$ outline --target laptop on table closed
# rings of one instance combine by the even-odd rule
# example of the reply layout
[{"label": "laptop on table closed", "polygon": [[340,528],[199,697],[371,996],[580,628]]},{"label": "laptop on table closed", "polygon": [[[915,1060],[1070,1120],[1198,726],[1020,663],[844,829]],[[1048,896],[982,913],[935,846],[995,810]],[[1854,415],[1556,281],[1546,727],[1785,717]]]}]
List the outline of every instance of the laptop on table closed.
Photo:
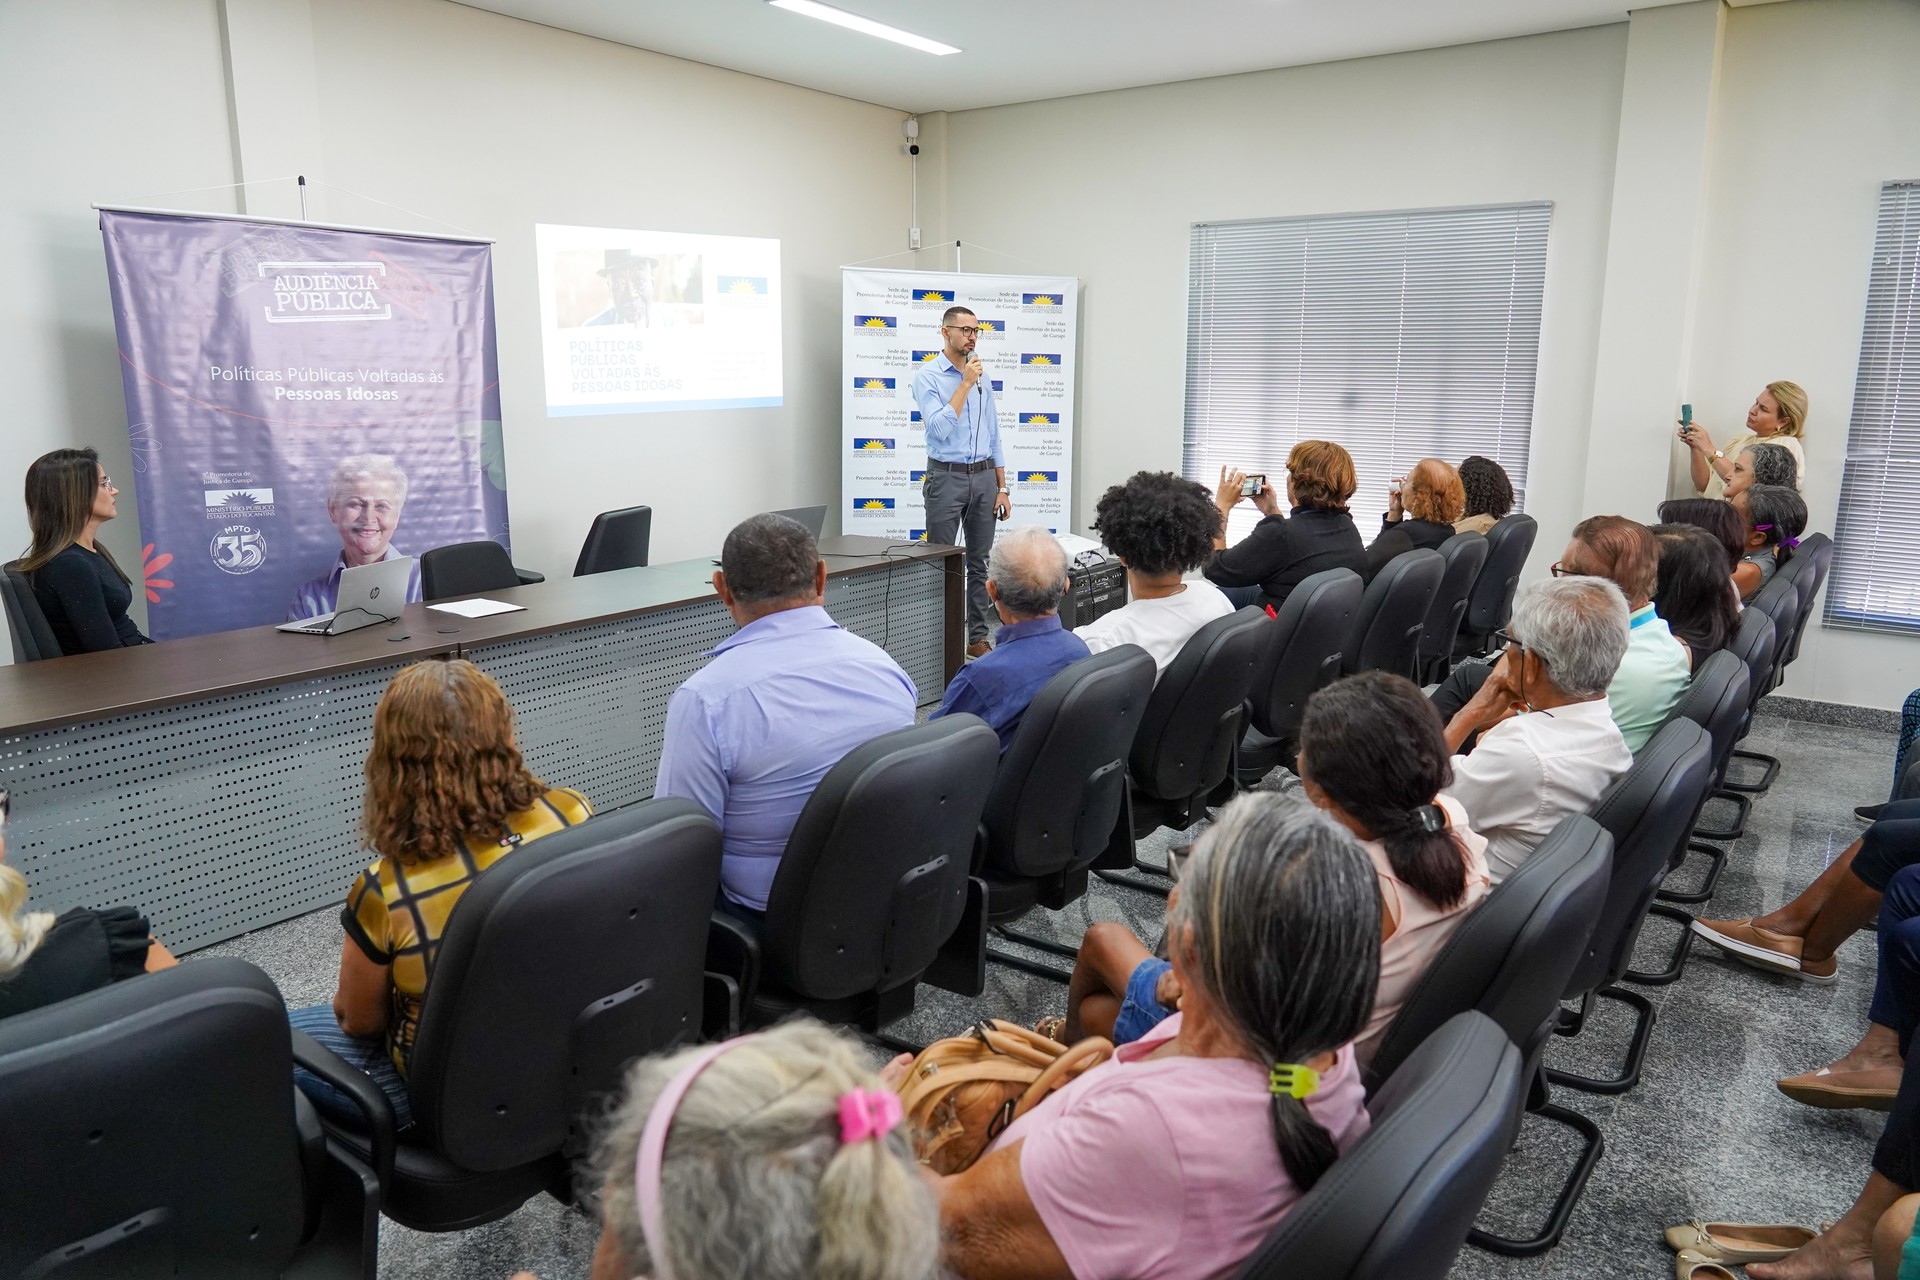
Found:
[{"label": "laptop on table closed", "polygon": [[346,568],[341,572],[334,611],[301,621],[281,624],[275,629],[300,634],[337,635],[378,624],[396,621],[405,605],[408,586],[416,560],[412,557],[397,557],[367,565]]}]

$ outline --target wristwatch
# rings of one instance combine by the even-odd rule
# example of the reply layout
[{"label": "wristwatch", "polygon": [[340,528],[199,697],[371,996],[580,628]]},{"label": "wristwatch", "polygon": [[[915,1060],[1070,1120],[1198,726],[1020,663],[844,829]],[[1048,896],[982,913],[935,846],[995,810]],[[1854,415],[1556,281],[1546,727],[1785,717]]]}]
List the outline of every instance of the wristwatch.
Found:
[{"label": "wristwatch", "polygon": [[1010,495],[1010,490],[1006,487],[1001,487],[997,490],[999,494]]},{"label": "wristwatch", "polygon": [[1724,451],[1717,449],[1713,452],[1713,457],[1717,460],[1724,460],[1725,456]]}]

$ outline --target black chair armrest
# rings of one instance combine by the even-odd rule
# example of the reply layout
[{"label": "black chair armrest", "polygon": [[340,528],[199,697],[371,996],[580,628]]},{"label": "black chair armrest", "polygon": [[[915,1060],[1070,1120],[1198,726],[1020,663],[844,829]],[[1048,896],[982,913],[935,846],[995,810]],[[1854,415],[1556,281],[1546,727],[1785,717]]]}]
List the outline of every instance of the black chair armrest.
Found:
[{"label": "black chair armrest", "polygon": [[292,1055],[295,1063],[349,1096],[365,1118],[372,1151],[373,1171],[383,1196],[391,1181],[397,1143],[397,1125],[391,1102],[383,1091],[367,1076],[305,1032],[295,1029],[292,1033]]},{"label": "black chair armrest", "polygon": [[743,1014],[750,1008],[757,991],[762,965],[762,954],[756,931],[751,924],[719,910],[710,912],[710,927],[704,968],[709,973],[731,978],[738,988],[739,1006]]},{"label": "black chair armrest", "polygon": [[541,573],[516,567],[515,572],[520,585],[529,585],[545,582],[545,575]]}]

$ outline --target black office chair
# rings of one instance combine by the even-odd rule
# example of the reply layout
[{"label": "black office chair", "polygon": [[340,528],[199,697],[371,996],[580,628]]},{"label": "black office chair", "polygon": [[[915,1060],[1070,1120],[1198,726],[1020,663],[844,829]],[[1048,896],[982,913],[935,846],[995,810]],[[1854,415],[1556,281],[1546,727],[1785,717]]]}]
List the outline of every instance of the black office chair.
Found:
[{"label": "black office chair", "polygon": [[1831,538],[1821,532],[1807,536],[1798,547],[1794,556],[1779,572],[1795,581],[1799,602],[1793,638],[1784,659],[1784,666],[1797,660],[1801,638],[1807,626],[1817,597],[1830,570],[1836,547]]},{"label": "black office chair", "polygon": [[1445,562],[1437,550],[1415,549],[1393,558],[1370,582],[1355,615],[1354,629],[1343,655],[1343,674],[1379,669],[1408,678],[1415,678],[1420,638],[1444,573]]},{"label": "black office chair", "polygon": [[634,1059],[698,1037],[702,1024],[704,951],[720,870],[720,830],[703,809],[685,799],[653,799],[544,837],[487,868],[460,897],[439,946],[410,1062],[408,1083],[416,1124],[397,1136],[390,1104],[365,1076],[308,1036],[295,1033],[295,1057],[303,1067],[342,1088],[357,1090],[368,1128],[327,1125],[329,1138],[375,1168],[386,1216],[418,1231],[458,1231],[501,1218],[543,1191],[566,1203],[573,1197],[572,1164],[585,1156],[592,1130]]},{"label": "black office chair", "polygon": [[1288,1211],[1236,1274],[1237,1280],[1440,1280],[1447,1275],[1500,1169],[1516,1132],[1527,1079],[1520,1054],[1496,1023],[1477,1012],[1463,1012],[1436,1031],[1368,1102],[1371,1129]]},{"label": "black office chair", "polygon": [[1344,648],[1353,631],[1353,617],[1365,590],[1361,577],[1349,569],[1330,569],[1310,576],[1298,583],[1278,612],[1254,676],[1248,707],[1250,721],[1239,746],[1238,777],[1243,787],[1255,787],[1274,767],[1292,768],[1297,749],[1297,736],[1307,697],[1339,676]]},{"label": "black office chair", "polygon": [[490,539],[430,549],[419,558],[423,601],[430,602],[506,589],[545,581],[543,574],[515,568],[505,548]]},{"label": "black office chair", "polygon": [[1446,565],[1419,641],[1417,683],[1428,685],[1444,680],[1451,670],[1455,646],[1472,593],[1490,553],[1490,545],[1482,534],[1468,532],[1454,535],[1437,549]]},{"label": "black office chair", "polygon": [[[986,914],[1004,938],[1069,959],[1076,949],[1044,938],[1007,929],[1004,924],[1039,906],[1057,911],[1085,894],[1090,869],[1132,867],[1134,856],[1126,761],[1155,686],[1155,663],[1143,649],[1128,643],[1082,660],[1057,673],[1032,700],[1000,761],[982,818],[975,872],[986,888]],[[997,950],[989,952],[991,959],[1033,974],[1064,981],[1068,976],[1057,968]]]},{"label": "black office chair", "polygon": [[1545,1046],[1560,1016],[1560,1002],[1607,892],[1612,865],[1610,836],[1586,815],[1570,815],[1460,924],[1429,965],[1377,1046],[1370,1067],[1370,1080],[1393,1078],[1405,1060],[1450,1020],[1471,1009],[1495,1020],[1518,1049],[1530,1087],[1529,1111],[1543,1119],[1573,1129],[1581,1141],[1581,1155],[1558,1194],[1544,1227],[1532,1237],[1513,1240],[1477,1230],[1470,1238],[1481,1247],[1510,1256],[1530,1256],[1550,1249],[1561,1239],[1571,1213],[1605,1147],[1600,1131],[1588,1117],[1552,1103],[1540,1068]]},{"label": "black office chair", "polygon": [[1712,779],[1712,742],[1706,731],[1689,719],[1676,719],[1665,724],[1641,750],[1630,769],[1597,801],[1590,814],[1613,839],[1613,862],[1606,901],[1596,917],[1589,941],[1562,998],[1579,1001],[1578,1011],[1562,1016],[1556,1034],[1578,1035],[1598,998],[1615,1000],[1632,1010],[1633,1022],[1623,1068],[1617,1078],[1594,1078],[1548,1068],[1545,1075],[1553,1082],[1596,1093],[1623,1093],[1637,1083],[1654,1021],[1654,1006],[1644,995],[1615,985],[1626,975],[1636,943],[1659,886],[1678,850],[1683,849]]},{"label": "black office chair", "polygon": [[[794,825],[771,886],[764,921],[756,925],[719,911],[712,914],[716,943],[751,952],[742,993],[748,1026],[763,1026],[799,1010],[830,1022],[855,1025],[872,1032],[912,1011],[915,983],[930,969],[967,914],[972,853],[999,756],[998,736],[978,716],[961,713],[884,734],[850,751],[823,776]],[[972,935],[963,946],[979,969],[984,948],[984,918],[975,912]]]},{"label": "black office chair", "polygon": [[[1782,681],[1787,659],[1797,637],[1800,584],[1795,578],[1778,573],[1746,604],[1744,613],[1758,612],[1770,618],[1774,626],[1775,642],[1772,663],[1763,682],[1754,693],[1755,702],[1777,688]],[[1760,776],[1726,780],[1725,789],[1748,794],[1761,794],[1769,789],[1781,766],[1779,759],[1769,754],[1745,749],[1735,749],[1733,759],[1760,764]]]},{"label": "black office chair", "polygon": [[[1205,817],[1208,807],[1224,804],[1238,790],[1237,751],[1247,716],[1247,700],[1266,645],[1273,637],[1273,623],[1260,608],[1250,606],[1206,624],[1191,637],[1160,677],[1143,713],[1128,761],[1132,838],[1137,841],[1164,826],[1184,831]],[[1147,881],[1102,870],[1103,879],[1165,896],[1171,888],[1167,881]],[[1164,874],[1164,868],[1134,861],[1133,870]]]},{"label": "black office chair", "polygon": [[597,514],[585,539],[574,570],[575,577],[634,567],[642,567],[648,564],[652,512],[650,506],[636,506]]},{"label": "black office chair", "polygon": [[121,983],[0,1021],[0,1128],[8,1158],[0,1161],[0,1275],[79,1279],[181,1275],[198,1277],[375,1276],[378,1188],[370,1168],[341,1149],[329,1150],[314,1111],[292,1088],[291,1034],[280,993],[261,970],[237,958],[211,957]]},{"label": "black office chair", "polygon": [[22,663],[65,656],[41,608],[27,577],[16,568],[17,561],[5,565],[0,574],[0,601],[3,601],[15,662]]},{"label": "black office chair", "polygon": [[[1750,704],[1746,664],[1735,654],[1724,649],[1709,656],[1698,668],[1668,720],[1686,719],[1707,731],[1711,745],[1708,796],[1735,803],[1743,829],[1748,798],[1717,789],[1726,772],[1740,726]],[[1682,932],[1668,968],[1650,973],[1630,971],[1624,976],[1642,984],[1663,985],[1679,978],[1689,952],[1691,916],[1673,903],[1696,904],[1711,900],[1725,865],[1727,851],[1700,840],[1738,838],[1714,829],[1702,830],[1697,821],[1687,837],[1671,852],[1668,874],[1678,869],[1692,853],[1706,858],[1709,866],[1698,888],[1690,891],[1660,889],[1650,910],[1654,914],[1681,924]]]},{"label": "black office chair", "polygon": [[1517,513],[1501,518],[1487,533],[1488,555],[1472,591],[1455,645],[1454,659],[1483,655],[1491,649],[1493,634],[1507,627],[1520,576],[1537,535],[1537,523],[1528,515]]}]

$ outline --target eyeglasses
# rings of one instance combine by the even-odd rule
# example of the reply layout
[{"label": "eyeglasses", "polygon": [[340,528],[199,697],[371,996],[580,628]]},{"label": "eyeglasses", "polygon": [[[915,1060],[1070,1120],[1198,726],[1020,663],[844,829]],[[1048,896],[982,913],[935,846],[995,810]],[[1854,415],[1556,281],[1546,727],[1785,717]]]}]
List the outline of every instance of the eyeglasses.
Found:
[{"label": "eyeglasses", "polygon": [[1579,576],[1576,570],[1567,566],[1561,561],[1556,561],[1550,567],[1550,572],[1554,577],[1571,576]]},{"label": "eyeglasses", "polygon": [[106,489],[113,487],[111,477],[103,475],[100,479],[99,484],[99,488]]},{"label": "eyeglasses", "polygon": [[945,326],[949,331],[964,337],[977,337],[980,331],[978,327]]},{"label": "eyeglasses", "polygon": [[1502,630],[1496,630],[1491,634],[1491,638],[1501,649],[1510,648],[1524,651],[1525,646],[1509,632]]}]

